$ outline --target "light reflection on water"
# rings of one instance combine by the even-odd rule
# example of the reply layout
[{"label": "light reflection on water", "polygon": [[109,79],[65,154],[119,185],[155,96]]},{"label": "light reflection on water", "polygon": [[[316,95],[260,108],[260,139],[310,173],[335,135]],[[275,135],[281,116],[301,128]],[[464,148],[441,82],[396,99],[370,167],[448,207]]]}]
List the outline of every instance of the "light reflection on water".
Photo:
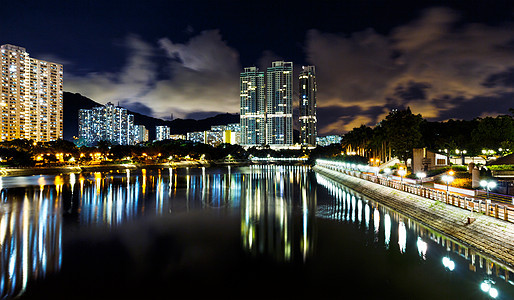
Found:
[{"label": "light reflection on water", "polygon": [[279,263],[307,263],[318,260],[317,253],[319,218],[352,226],[364,235],[369,247],[382,247],[387,251],[404,256],[415,254],[421,261],[436,264],[442,269],[455,273],[466,272],[475,274],[476,286],[490,291],[495,288],[502,294],[502,290],[511,287],[512,270],[466,246],[417,223],[318,174],[314,175],[307,166],[290,166],[254,165],[249,167],[233,168],[144,169],[137,171],[127,170],[53,176],[8,177],[1,180],[0,235],[1,259],[0,291],[3,299],[23,293],[29,281],[42,278],[61,269],[63,231],[63,227],[100,228],[115,231],[122,226],[147,217],[169,217],[194,211],[211,211],[223,217],[226,212],[240,217],[240,242],[244,251],[253,257],[268,257]]},{"label": "light reflection on water", "polygon": [[[458,268],[461,273],[472,272],[475,282],[475,288],[494,282],[498,285],[492,294],[484,295],[494,298],[495,293],[501,287],[508,290],[512,296],[514,270],[492,258],[483,255],[474,249],[462,244],[457,241],[442,235],[376,202],[361,195],[338,183],[320,174],[316,174],[317,183],[325,188],[332,197],[328,204],[318,204],[318,215],[322,217],[355,224],[359,226],[365,226],[368,230],[370,225],[368,221],[362,224],[361,219],[361,210],[355,211],[355,206],[360,207],[364,205],[371,208],[364,211],[366,221],[373,217],[374,234],[373,243],[378,244],[383,243],[388,250],[391,246],[391,240],[396,238],[398,247],[396,248],[402,255],[408,251],[416,251],[421,259],[426,261],[428,256],[433,262],[441,261],[441,267],[452,273]],[[354,214],[358,215],[356,220]],[[379,234],[383,234],[383,239]],[[394,224],[390,219],[393,218]],[[383,223],[380,222],[383,217]]]},{"label": "light reflection on water", "polygon": [[45,277],[48,273],[57,272],[61,268],[62,254],[61,248],[62,232],[62,216],[60,209],[62,198],[59,187],[55,189],[46,188],[34,187],[8,194],[4,189],[1,193],[0,216],[0,270],[0,292],[1,298],[8,298],[22,294],[25,290],[29,281]]}]

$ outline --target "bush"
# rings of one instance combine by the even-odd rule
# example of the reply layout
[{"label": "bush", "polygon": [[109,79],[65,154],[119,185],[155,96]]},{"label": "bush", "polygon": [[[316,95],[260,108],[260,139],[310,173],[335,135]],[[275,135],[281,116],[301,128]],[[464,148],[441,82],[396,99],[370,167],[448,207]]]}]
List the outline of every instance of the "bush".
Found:
[{"label": "bush", "polygon": [[496,171],[514,171],[514,165],[493,165],[489,166],[486,166],[488,169]]},{"label": "bush", "polygon": [[456,178],[451,184],[451,186],[461,188],[471,189],[472,187],[472,182],[471,178]]}]

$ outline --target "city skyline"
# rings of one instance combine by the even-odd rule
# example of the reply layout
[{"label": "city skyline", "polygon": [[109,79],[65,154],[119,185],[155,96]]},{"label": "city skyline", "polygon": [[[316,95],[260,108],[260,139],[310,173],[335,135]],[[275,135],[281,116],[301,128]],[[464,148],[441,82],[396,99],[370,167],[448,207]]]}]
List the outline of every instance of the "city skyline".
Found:
[{"label": "city skyline", "polygon": [[[514,66],[512,20],[514,4],[506,1],[464,3],[443,1],[418,1],[411,3],[386,3],[382,1],[301,1],[295,5],[290,2],[229,3],[209,1],[177,2],[151,1],[144,4],[128,1],[121,8],[115,1],[59,3],[52,1],[43,4],[30,1],[22,3],[9,2],[4,5],[6,11],[19,12],[0,19],[0,42],[26,47],[36,57],[64,64],[64,91],[77,92],[104,104],[108,101],[118,101],[127,109],[155,117],[168,118],[172,114],[178,118],[199,119],[221,113],[235,113],[239,111],[238,76],[244,66],[254,65],[263,70],[273,61],[281,60],[294,62],[296,79],[302,65],[316,65],[319,90],[317,97],[318,113],[318,131],[321,135],[342,134],[362,124],[373,126],[392,109],[410,107],[414,113],[420,113],[429,120],[466,119],[507,113],[514,91],[512,83]],[[256,18],[251,20],[244,17],[247,11],[255,12]],[[294,103],[295,112],[300,108]],[[44,21],[45,26],[37,26]]]}]

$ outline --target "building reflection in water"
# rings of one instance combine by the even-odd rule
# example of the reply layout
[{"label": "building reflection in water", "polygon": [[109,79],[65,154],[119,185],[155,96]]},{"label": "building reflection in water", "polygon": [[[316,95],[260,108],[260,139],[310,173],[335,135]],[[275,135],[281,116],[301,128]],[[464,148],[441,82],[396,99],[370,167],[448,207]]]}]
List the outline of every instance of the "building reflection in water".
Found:
[{"label": "building reflection in water", "polygon": [[316,204],[316,189],[311,184],[307,167],[295,166],[255,165],[235,172],[229,167],[218,169],[194,168],[176,169],[145,170],[136,175],[127,170],[125,176],[107,173],[95,173],[90,175],[80,176],[80,203],[77,209],[81,224],[100,224],[110,227],[125,223],[143,215],[157,215],[194,210],[203,210],[220,211],[238,209],[241,214],[241,231],[243,247],[250,253],[258,255],[270,255],[280,261],[288,261],[294,258],[294,252],[299,253],[298,257],[306,259],[312,250],[314,215]]},{"label": "building reflection in water", "polygon": [[243,175],[241,189],[241,230],[243,247],[252,255],[270,255],[278,261],[290,261],[298,258],[305,260],[313,252],[314,238],[314,213],[316,205],[316,189],[308,178],[307,167],[298,166],[254,165],[251,173]]},{"label": "building reflection in water", "polygon": [[61,250],[62,224],[61,204],[62,198],[62,180],[61,176],[55,176],[55,182],[48,182],[48,184],[55,184],[55,188],[49,188],[46,184],[44,176],[38,179],[39,187],[25,188],[2,188],[0,195],[1,199],[0,210],[0,290],[1,298],[7,298],[14,297],[23,293],[29,281],[42,278],[51,273],[57,271],[61,268],[62,254]]},{"label": "building reflection in water", "polygon": [[[316,174],[317,183],[324,187],[331,196],[328,204],[318,205],[318,216],[345,222],[361,225],[361,211],[354,208],[369,204],[371,210],[364,210],[364,220],[372,219],[374,228],[372,241],[379,244],[383,243],[385,248],[397,251],[403,255],[410,250],[416,252],[422,260],[426,260],[430,253],[430,248],[434,249],[433,256],[442,262],[441,267],[449,272],[453,272],[456,268],[467,269],[477,274],[482,281],[476,284],[485,292],[485,288],[492,295],[497,292],[491,284],[493,278],[504,281],[510,285],[514,285],[513,277],[514,273],[513,269],[490,257],[484,255],[476,250],[443,235],[374,201],[370,200],[340,184],[320,174]],[[398,247],[393,247],[393,240],[397,241]],[[369,226],[367,221],[364,226]],[[443,253],[441,258],[441,248]]]}]

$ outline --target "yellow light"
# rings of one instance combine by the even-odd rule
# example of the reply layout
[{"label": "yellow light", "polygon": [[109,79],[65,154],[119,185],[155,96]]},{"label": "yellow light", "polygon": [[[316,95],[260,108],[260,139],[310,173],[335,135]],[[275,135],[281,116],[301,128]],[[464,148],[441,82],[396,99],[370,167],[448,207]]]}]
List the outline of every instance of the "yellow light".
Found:
[{"label": "yellow light", "polygon": [[452,170],[451,170],[447,173],[451,176],[452,176],[456,173]]}]

